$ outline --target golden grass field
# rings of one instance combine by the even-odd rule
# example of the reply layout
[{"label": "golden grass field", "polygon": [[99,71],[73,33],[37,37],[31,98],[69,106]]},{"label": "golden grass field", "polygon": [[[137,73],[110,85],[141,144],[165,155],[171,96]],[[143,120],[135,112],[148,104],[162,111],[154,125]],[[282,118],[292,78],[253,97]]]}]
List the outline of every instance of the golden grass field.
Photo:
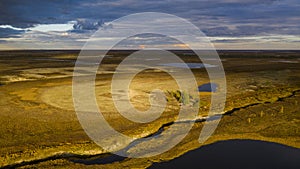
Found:
[{"label": "golden grass field", "polygon": [[[204,122],[200,120],[195,123],[192,129],[182,142],[170,150],[160,155],[147,158],[126,158],[105,164],[86,165],[74,162],[78,159],[84,159],[103,158],[110,155],[92,141],[85,133],[77,119],[72,99],[72,77],[73,69],[78,53],[71,51],[12,51],[0,53],[0,167],[43,168],[147,168],[153,163],[171,160],[189,151],[214,142],[233,139],[244,139],[261,140],[279,143],[300,149],[300,52],[283,53],[267,52],[258,53],[232,52],[220,52],[227,79],[227,99],[224,114],[216,131],[206,142],[201,144],[197,141]],[[106,120],[118,131],[138,139],[162,131],[157,134],[171,134],[166,132],[168,128],[176,118],[181,104],[169,93],[167,107],[161,117],[150,123],[140,124],[129,121],[120,115],[114,107],[111,97],[110,87],[113,70],[125,54],[121,52],[113,52],[112,56],[117,56],[111,60],[105,60],[98,72],[95,86],[97,102]],[[149,102],[148,95],[153,88],[158,88],[166,93],[178,90],[174,80],[166,73],[153,70],[149,70],[138,74],[133,80],[130,86],[130,95],[132,104],[138,109],[143,111],[149,108]],[[210,104],[210,96],[215,93],[206,92],[200,93],[199,117],[206,117]],[[198,86],[209,82],[205,69],[194,69],[193,72],[197,80]],[[190,62],[199,61],[191,56],[183,56],[183,60]],[[173,124],[179,128],[184,127],[184,123]],[[132,147],[127,151],[140,151]],[[159,146],[157,145],[144,145],[148,146]],[[129,143],[124,143],[125,147]]]}]

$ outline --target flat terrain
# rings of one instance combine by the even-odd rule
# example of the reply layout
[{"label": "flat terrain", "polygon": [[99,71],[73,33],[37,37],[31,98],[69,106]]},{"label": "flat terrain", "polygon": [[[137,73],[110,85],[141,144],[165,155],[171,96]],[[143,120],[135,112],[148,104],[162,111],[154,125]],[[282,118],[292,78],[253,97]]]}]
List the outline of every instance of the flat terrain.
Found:
[{"label": "flat terrain", "polygon": [[[78,52],[74,51],[2,51],[0,57],[0,167],[16,167],[25,168],[29,167],[48,168],[80,168],[84,167],[97,168],[122,168],[126,167],[147,168],[154,163],[171,160],[199,147],[219,141],[235,139],[245,139],[260,140],[278,143],[300,149],[300,51],[219,51],[225,71],[227,82],[227,99],[224,114],[216,131],[205,143],[199,144],[198,139],[205,120],[198,120],[189,133],[179,144],[170,150],[160,155],[148,158],[121,158],[110,154],[97,145],[86,135],[77,118],[72,99],[72,80],[73,70]],[[113,51],[100,67],[97,75],[95,88],[98,105],[109,124],[118,131],[135,139],[142,138],[152,135],[168,135],[168,128],[173,124],[179,129],[188,124],[184,123],[174,123],[182,103],[170,94],[177,91],[178,87],[173,79],[166,73],[155,70],[150,70],[139,73],[133,80],[130,86],[130,95],[133,106],[138,109],[143,111],[148,109],[150,105],[148,95],[154,88],[158,88],[166,93],[168,102],[167,107],[161,117],[150,123],[134,123],[122,117],[115,108],[111,98],[110,88],[111,80],[115,68],[130,51]],[[206,116],[210,106],[210,96],[215,93],[206,92],[200,92],[199,119]],[[199,86],[209,82],[205,69],[192,69]],[[199,63],[198,59],[186,51],[176,51],[183,60],[190,63]],[[140,152],[135,146],[127,147],[130,143],[120,143],[127,151]],[[159,148],[159,145],[141,145],[145,146]],[[95,159],[108,159],[95,161]]]}]

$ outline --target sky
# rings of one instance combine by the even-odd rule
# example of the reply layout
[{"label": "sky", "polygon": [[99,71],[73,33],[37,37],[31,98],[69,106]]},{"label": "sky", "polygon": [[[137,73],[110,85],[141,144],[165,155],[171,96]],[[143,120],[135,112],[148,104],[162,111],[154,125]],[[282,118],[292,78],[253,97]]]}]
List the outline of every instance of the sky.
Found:
[{"label": "sky", "polygon": [[81,49],[87,40],[100,28],[104,27],[114,20],[127,15],[142,12],[161,12],[171,14],[186,19],[198,27],[210,40],[217,49],[300,49],[300,0],[135,0],[42,0],[28,0],[24,1],[20,0],[0,0],[0,50],[25,49]]}]

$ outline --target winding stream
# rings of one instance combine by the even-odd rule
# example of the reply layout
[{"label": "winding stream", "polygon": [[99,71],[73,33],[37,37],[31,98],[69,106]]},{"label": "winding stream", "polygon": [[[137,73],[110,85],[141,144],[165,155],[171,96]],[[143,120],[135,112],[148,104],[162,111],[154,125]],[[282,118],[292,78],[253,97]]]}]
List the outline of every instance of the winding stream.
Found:
[{"label": "winding stream", "polygon": [[[195,167],[194,165],[203,167],[204,168],[223,168],[225,164],[229,166],[224,168],[238,168],[242,166],[246,166],[242,168],[286,168],[293,169],[300,168],[300,149],[295,148],[275,143],[261,141],[247,140],[228,140],[226,141],[222,141],[209,145],[207,145],[191,151],[175,159],[168,162],[153,164],[152,168],[179,168],[191,166]],[[127,157],[122,157],[112,154],[82,155],[66,153],[62,153],[48,157],[43,159],[39,159],[17,163],[2,167],[3,168],[12,168],[36,164],[50,160],[65,159],[73,162],[87,165],[104,164],[123,161]],[[249,104],[239,108],[235,108],[224,113],[223,115],[229,115],[237,111],[253,106],[267,103],[271,103],[267,101],[266,102]],[[154,136],[158,136],[165,131],[165,128],[175,123],[171,122],[161,126],[158,131],[146,137]],[[276,101],[282,101],[287,98],[295,96],[300,90],[295,90],[290,95],[283,97],[279,97]],[[125,151],[132,147],[140,142],[138,138],[127,146],[127,147],[119,151]],[[203,122],[207,120],[213,120],[214,116],[207,118],[203,118],[195,120],[195,123]],[[180,123],[190,123],[190,121],[181,121]],[[199,159],[207,159],[202,161]]]}]

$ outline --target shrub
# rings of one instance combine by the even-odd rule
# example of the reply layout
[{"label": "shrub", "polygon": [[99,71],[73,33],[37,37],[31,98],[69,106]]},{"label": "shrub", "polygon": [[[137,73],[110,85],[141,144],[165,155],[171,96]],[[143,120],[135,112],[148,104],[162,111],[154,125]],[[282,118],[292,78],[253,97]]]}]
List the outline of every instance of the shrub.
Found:
[{"label": "shrub", "polygon": [[190,97],[191,97],[188,92],[184,91],[181,91],[178,90],[174,91],[168,91],[169,94],[175,98],[178,102],[184,104],[182,105],[186,105],[190,103]]}]

